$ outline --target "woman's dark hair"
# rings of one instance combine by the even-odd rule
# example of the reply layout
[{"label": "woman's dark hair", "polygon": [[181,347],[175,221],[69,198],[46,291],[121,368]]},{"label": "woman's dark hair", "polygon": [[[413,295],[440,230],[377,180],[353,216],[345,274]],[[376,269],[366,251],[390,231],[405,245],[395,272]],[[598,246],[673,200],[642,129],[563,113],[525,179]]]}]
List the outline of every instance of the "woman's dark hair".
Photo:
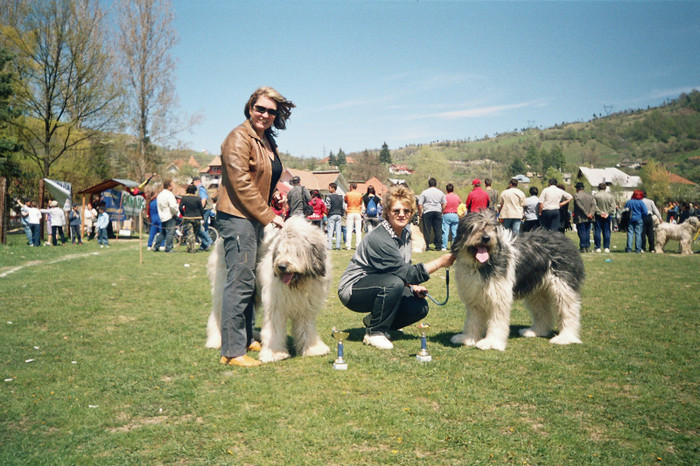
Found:
[{"label": "woman's dark hair", "polygon": [[371,185],[370,184],[367,188],[366,194],[376,194],[375,188]]},{"label": "woman's dark hair", "polygon": [[186,187],[186,193],[188,194],[192,194],[196,193],[197,189],[197,187],[193,184],[191,184]]},{"label": "woman's dark hair", "polygon": [[295,104],[285,98],[277,91],[270,87],[261,87],[254,92],[250,97],[244,108],[244,116],[249,119],[251,107],[256,103],[259,98],[263,96],[275,101],[277,104],[277,114],[271,128],[266,130],[266,134],[276,135],[272,127],[281,130],[286,129],[286,122],[291,114],[291,109],[295,107]]}]

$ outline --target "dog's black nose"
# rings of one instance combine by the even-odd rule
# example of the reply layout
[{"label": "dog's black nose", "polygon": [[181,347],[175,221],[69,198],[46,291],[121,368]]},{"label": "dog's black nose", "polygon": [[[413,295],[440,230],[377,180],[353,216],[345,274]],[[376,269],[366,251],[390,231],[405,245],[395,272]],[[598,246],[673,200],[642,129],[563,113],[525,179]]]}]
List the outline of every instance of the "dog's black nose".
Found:
[{"label": "dog's black nose", "polygon": [[488,243],[490,240],[490,236],[488,235],[483,235],[481,238],[482,243]]}]

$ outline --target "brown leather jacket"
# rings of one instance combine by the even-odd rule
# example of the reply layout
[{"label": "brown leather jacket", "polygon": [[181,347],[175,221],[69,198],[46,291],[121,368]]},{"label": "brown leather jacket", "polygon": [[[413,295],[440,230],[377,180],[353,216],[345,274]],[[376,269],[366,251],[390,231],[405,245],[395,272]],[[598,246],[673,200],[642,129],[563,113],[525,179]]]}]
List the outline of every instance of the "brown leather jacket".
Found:
[{"label": "brown leather jacket", "polygon": [[[263,142],[256,134],[250,122],[247,120],[235,129],[227,136],[221,147],[222,181],[216,206],[217,210],[232,215],[258,221],[263,225],[269,224],[276,215],[269,205],[272,162],[264,149]],[[274,140],[269,137],[269,141],[276,152]]]}]

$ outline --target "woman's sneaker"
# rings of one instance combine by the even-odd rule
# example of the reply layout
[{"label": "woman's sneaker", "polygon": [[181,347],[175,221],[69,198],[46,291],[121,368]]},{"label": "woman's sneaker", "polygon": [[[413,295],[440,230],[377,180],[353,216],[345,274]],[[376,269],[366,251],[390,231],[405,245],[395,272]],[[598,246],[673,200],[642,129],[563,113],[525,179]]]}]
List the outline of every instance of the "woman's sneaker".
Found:
[{"label": "woman's sneaker", "polygon": [[384,334],[374,334],[372,335],[366,334],[363,339],[363,343],[366,345],[372,346],[379,349],[387,349],[385,350],[393,349],[393,344],[388,340]]}]

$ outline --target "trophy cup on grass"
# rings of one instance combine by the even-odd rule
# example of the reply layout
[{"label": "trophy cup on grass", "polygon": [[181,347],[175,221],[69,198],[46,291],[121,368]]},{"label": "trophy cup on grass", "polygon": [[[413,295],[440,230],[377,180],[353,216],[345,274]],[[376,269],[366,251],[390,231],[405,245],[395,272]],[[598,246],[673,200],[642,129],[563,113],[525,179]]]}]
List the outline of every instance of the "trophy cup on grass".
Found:
[{"label": "trophy cup on grass", "polygon": [[336,327],[332,327],[332,334],[333,338],[337,341],[337,357],[333,364],[333,368],[337,370],[346,370],[348,366],[347,362],[344,359],[344,346],[343,341],[348,338],[349,334],[348,332],[341,332],[336,329]]},{"label": "trophy cup on grass", "polygon": [[421,350],[417,353],[416,357],[417,361],[422,362],[428,362],[432,360],[432,356],[428,353],[427,346],[427,333],[430,328],[430,325],[426,323],[420,323],[415,326],[419,329],[421,337]]}]

